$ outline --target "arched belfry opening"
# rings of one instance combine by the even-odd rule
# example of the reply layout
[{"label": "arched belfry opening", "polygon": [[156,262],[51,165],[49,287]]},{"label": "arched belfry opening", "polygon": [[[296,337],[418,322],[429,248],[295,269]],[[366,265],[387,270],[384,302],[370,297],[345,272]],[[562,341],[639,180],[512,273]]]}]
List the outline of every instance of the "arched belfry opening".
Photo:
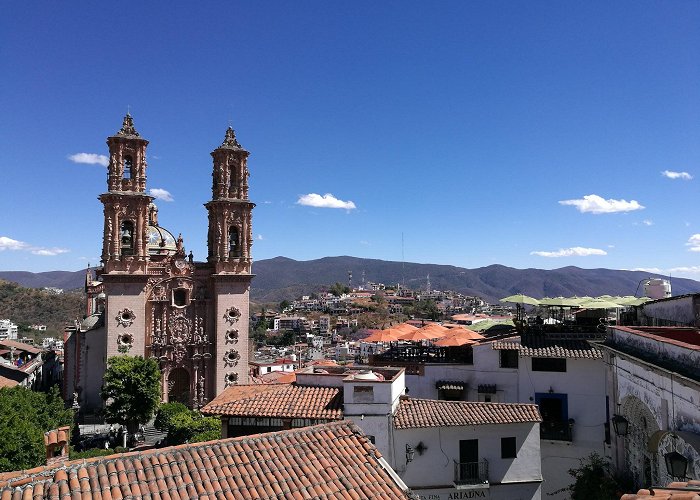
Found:
[{"label": "arched belfry opening", "polygon": [[123,178],[128,180],[133,178],[133,159],[131,155],[125,155],[124,157],[124,161],[123,166],[124,164],[123,173]]},{"label": "arched belfry opening", "polygon": [[121,226],[120,233],[121,255],[134,255],[134,226],[133,222],[128,220],[122,222]]},{"label": "arched belfry opening", "polygon": [[240,257],[240,236],[238,228],[235,226],[229,226],[229,257]]}]

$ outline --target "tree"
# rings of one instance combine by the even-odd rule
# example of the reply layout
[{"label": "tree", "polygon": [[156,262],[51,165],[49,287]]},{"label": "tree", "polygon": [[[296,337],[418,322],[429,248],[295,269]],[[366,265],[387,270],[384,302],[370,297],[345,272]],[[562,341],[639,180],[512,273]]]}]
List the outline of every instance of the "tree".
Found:
[{"label": "tree", "polygon": [[335,283],[335,284],[331,286],[329,291],[336,297],[340,297],[341,295],[349,293],[351,291],[349,287],[338,282]]},{"label": "tree", "polygon": [[159,404],[161,396],[161,375],[157,360],[151,359],[145,359],[140,356],[116,356],[108,359],[108,365],[104,377],[104,384],[102,390],[102,398],[106,401],[105,414],[107,422],[125,424],[130,433],[135,432],[138,425],[148,422]]},{"label": "tree", "polygon": [[168,445],[176,445],[186,443],[190,443],[213,440],[221,438],[221,421],[216,417],[204,417],[199,412],[189,409],[181,403],[175,402],[161,404],[156,415],[155,424],[156,428],[167,433],[167,441]]},{"label": "tree", "polygon": [[281,312],[285,312],[283,311],[288,308],[291,305],[289,301],[285,300],[282,300],[279,305],[279,308]]},{"label": "tree", "polygon": [[0,454],[0,472],[28,469],[39,466],[45,463],[46,459],[44,440],[44,433],[62,426],[70,425],[73,419],[73,411],[64,409],[64,404],[57,387],[53,387],[48,393],[35,392],[20,386],[12,388],[0,388]]},{"label": "tree", "polygon": [[618,500],[625,491],[630,491],[633,485],[629,479],[613,473],[610,462],[596,453],[592,453],[587,459],[580,459],[580,467],[567,471],[574,478],[574,482],[568,487],[556,492],[568,491],[572,500],[580,500],[592,498],[603,500]]}]

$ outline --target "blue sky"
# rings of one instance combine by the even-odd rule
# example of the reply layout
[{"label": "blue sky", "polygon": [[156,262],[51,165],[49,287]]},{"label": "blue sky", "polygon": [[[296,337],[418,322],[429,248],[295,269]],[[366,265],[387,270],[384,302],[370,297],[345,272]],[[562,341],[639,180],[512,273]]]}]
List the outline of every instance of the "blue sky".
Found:
[{"label": "blue sky", "polygon": [[103,219],[98,195],[106,190],[106,170],[98,161],[107,151],[105,138],[118,130],[128,105],[139,133],[149,140],[148,188],[167,191],[174,201],[158,200],[160,224],[183,238],[198,260],[206,256],[206,202],[210,197],[211,151],[220,144],[229,121],[250,153],[250,197],[255,203],[253,257],[258,260],[281,255],[302,260],[340,254],[400,261],[405,261],[479,267],[497,263],[520,268],[554,268],[572,265],[586,268],[647,269],[700,279],[700,3],[693,1],[653,2],[373,2],[72,2],[17,2],[6,5],[0,23],[0,104],[0,167],[3,189],[0,198],[0,270],[77,270],[99,259]]}]

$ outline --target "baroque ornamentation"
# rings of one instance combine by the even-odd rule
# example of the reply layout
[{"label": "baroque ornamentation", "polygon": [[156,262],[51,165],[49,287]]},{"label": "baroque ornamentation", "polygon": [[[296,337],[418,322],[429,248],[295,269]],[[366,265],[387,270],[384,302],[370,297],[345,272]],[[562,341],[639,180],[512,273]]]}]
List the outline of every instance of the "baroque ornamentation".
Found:
[{"label": "baroque ornamentation", "polygon": [[231,329],[226,332],[225,336],[225,340],[227,344],[230,343],[237,343],[239,338],[239,331],[236,329]]},{"label": "baroque ornamentation", "polygon": [[173,349],[173,358],[176,364],[181,364],[187,355],[187,347],[183,344],[176,344]]},{"label": "baroque ornamentation", "polygon": [[136,317],[133,311],[127,308],[123,308],[116,316],[116,319],[119,325],[126,327],[131,326],[134,321]]},{"label": "baroque ornamentation", "polygon": [[231,349],[227,351],[226,352],[223,359],[226,365],[229,366],[235,366],[240,358],[240,355],[238,351],[233,349]]},{"label": "baroque ornamentation", "polygon": [[240,310],[234,306],[230,306],[226,311],[224,315],[224,319],[230,323],[232,324],[237,322],[240,318],[241,314]]},{"label": "baroque ornamentation", "polygon": [[233,372],[228,372],[225,376],[225,387],[228,387],[235,384],[238,380],[238,374]]},{"label": "baroque ornamentation", "polygon": [[123,333],[117,337],[117,341],[120,346],[126,346],[130,347],[134,344],[134,339],[133,334],[129,333]]},{"label": "baroque ornamentation", "polygon": [[190,338],[192,327],[192,321],[183,314],[181,313],[176,313],[171,315],[168,321],[169,330],[172,341],[180,344],[185,342]]}]

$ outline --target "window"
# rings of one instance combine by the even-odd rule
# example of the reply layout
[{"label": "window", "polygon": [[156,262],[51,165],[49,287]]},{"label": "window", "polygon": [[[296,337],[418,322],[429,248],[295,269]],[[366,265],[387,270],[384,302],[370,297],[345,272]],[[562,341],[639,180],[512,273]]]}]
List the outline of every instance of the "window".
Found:
[{"label": "window", "polygon": [[373,391],[373,387],[369,386],[353,386],[353,403],[374,403]]},{"label": "window", "polygon": [[174,289],[173,292],[173,305],[179,307],[183,307],[187,305],[188,294],[186,289]]},{"label": "window", "polygon": [[517,350],[513,349],[509,349],[505,350],[500,350],[500,368],[518,368],[519,358],[519,354]]},{"label": "window", "polygon": [[506,437],[501,439],[501,459],[511,459],[517,457],[516,442],[516,437]]},{"label": "window", "polygon": [[132,177],[133,160],[131,155],[125,155],[124,158],[124,167],[123,178],[126,179],[131,179]]},{"label": "window", "polygon": [[532,371],[560,372],[566,372],[566,358],[538,358],[532,357]]}]

